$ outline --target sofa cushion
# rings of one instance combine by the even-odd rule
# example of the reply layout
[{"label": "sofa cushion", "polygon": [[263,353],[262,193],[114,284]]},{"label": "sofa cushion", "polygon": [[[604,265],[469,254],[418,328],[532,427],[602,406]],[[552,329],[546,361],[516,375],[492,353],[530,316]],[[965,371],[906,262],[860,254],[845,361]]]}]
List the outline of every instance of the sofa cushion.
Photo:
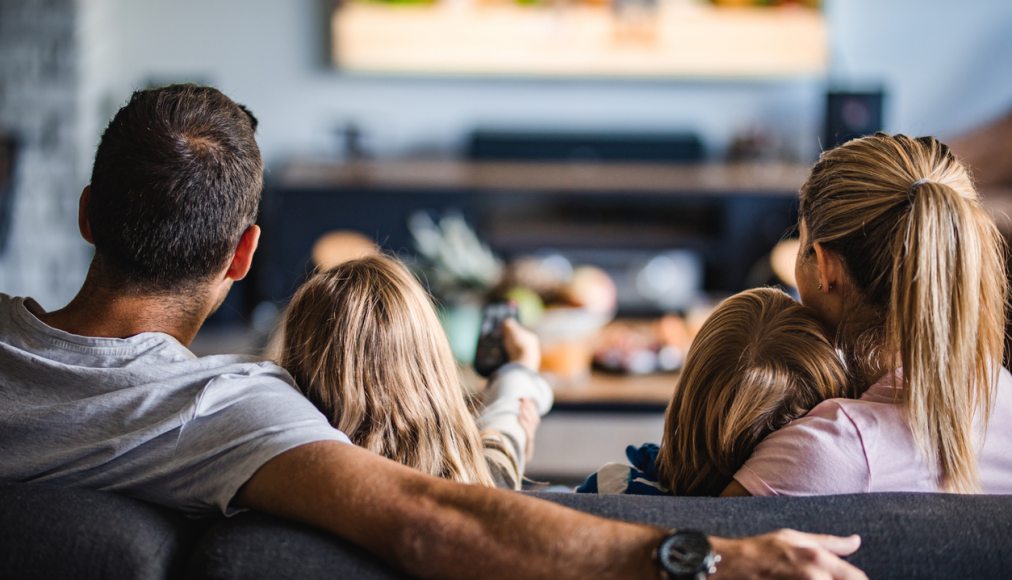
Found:
[{"label": "sofa cushion", "polygon": [[401,577],[369,553],[345,541],[305,525],[254,512],[246,512],[225,520],[220,520],[205,532],[194,547],[187,577],[221,580],[232,579],[265,579],[288,578],[312,579],[353,578],[367,580],[397,578]]},{"label": "sofa cushion", "polygon": [[858,532],[862,537],[863,547],[849,560],[873,578],[1006,578],[1012,568],[1012,550],[1008,547],[1012,534],[1012,496],[963,496],[944,494],[902,493],[783,498],[683,498],[540,493],[539,497],[577,509],[606,517],[672,527],[697,528],[711,534],[731,537],[757,534],[785,527],[811,532],[844,535]]},{"label": "sofa cushion", "polygon": [[185,564],[184,557],[196,526],[181,514],[126,497],[110,493],[37,485],[11,484],[0,486],[0,570],[4,579],[51,579],[55,578],[98,579],[156,579],[177,576]]}]

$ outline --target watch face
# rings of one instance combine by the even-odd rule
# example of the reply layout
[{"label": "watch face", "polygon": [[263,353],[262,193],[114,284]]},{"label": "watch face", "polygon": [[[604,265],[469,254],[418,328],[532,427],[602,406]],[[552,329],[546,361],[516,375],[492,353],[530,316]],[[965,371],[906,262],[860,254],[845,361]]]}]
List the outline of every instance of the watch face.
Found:
[{"label": "watch face", "polygon": [[712,549],[708,540],[703,533],[691,531],[680,531],[666,538],[659,547],[658,556],[662,567],[670,574],[676,577],[693,577],[702,573],[709,573],[713,558]]}]

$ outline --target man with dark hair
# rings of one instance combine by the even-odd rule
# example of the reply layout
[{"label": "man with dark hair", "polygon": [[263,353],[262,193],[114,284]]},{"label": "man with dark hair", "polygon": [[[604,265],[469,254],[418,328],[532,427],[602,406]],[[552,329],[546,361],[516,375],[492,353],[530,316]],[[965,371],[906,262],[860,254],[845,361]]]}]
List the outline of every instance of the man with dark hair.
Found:
[{"label": "man with dark hair", "polygon": [[[91,185],[82,192],[79,223],[82,234],[97,250],[81,292],[63,309],[47,312],[31,299],[0,296],[0,425],[0,482],[42,482],[116,491],[198,515],[252,508],[314,525],[356,543],[412,574],[464,577],[479,569],[487,577],[659,577],[662,573],[655,556],[663,538],[673,538],[661,529],[601,519],[514,493],[458,484],[430,477],[355,447],[294,389],[290,375],[272,363],[241,356],[195,357],[187,348],[206,318],[223,300],[233,282],[246,276],[260,236],[255,219],[261,190],[262,164],[254,138],[255,119],[215,89],[183,85],[138,92],[111,122],[99,145]],[[723,558],[717,573],[724,577],[813,575],[859,579],[861,573],[837,557],[855,551],[860,540],[783,531],[743,540],[708,538],[712,549]]]},{"label": "man with dark hair", "polygon": [[232,257],[236,241],[256,220],[263,184],[263,165],[254,136],[256,118],[215,89],[182,84],[160,90],[137,92],[111,121],[103,136],[94,164],[86,215],[96,252],[96,265],[104,278],[143,292],[174,292],[206,281],[220,271]]}]

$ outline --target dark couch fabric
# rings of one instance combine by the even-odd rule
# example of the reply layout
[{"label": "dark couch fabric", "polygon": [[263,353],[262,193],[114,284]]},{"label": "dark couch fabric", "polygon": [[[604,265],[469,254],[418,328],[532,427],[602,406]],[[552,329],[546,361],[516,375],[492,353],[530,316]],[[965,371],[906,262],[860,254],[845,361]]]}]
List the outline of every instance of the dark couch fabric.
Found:
[{"label": "dark couch fabric", "polygon": [[114,494],[85,490],[76,490],[37,485],[0,485],[0,579],[105,579],[168,578],[180,575],[199,525],[176,512]]},{"label": "dark couch fabric", "polygon": [[309,527],[258,513],[247,512],[218,523],[203,534],[195,547],[190,564],[188,578],[223,580],[298,578],[353,578],[365,580],[396,578],[401,577],[370,554],[342,540]]},{"label": "dark couch fabric", "polygon": [[[336,578],[397,578],[397,574],[371,556],[343,541],[307,527],[257,513],[245,513],[229,519],[192,521],[172,512],[108,493],[22,485],[0,486],[0,578]],[[601,516],[671,527],[698,528],[713,534],[736,536],[760,533],[784,527],[823,533],[861,533],[865,547],[850,560],[874,578],[1000,578],[1012,576],[1012,496],[958,496],[938,494],[882,494],[812,498],[679,498],[581,495],[542,493],[539,497]]]},{"label": "dark couch fabric", "polygon": [[544,497],[573,508],[612,518],[658,525],[700,529],[714,535],[735,536],[752,535],[787,527],[810,532],[843,535],[860,533],[864,546],[849,560],[873,578],[1012,578],[1012,496],[966,496],[904,493],[831,496],[799,498],[671,498],[616,496],[590,496],[571,494]]}]

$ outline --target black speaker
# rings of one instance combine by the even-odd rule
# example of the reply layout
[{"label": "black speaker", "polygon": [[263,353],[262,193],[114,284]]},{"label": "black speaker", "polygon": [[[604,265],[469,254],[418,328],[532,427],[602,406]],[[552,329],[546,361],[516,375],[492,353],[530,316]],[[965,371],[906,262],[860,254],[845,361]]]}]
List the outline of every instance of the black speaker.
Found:
[{"label": "black speaker", "polygon": [[0,256],[4,253],[8,240],[14,206],[14,184],[15,164],[17,156],[17,142],[13,136],[0,132]]},{"label": "black speaker", "polygon": [[823,149],[829,149],[855,138],[881,131],[883,127],[883,110],[884,94],[882,90],[857,92],[831,91],[827,93],[825,127],[822,145]]}]

